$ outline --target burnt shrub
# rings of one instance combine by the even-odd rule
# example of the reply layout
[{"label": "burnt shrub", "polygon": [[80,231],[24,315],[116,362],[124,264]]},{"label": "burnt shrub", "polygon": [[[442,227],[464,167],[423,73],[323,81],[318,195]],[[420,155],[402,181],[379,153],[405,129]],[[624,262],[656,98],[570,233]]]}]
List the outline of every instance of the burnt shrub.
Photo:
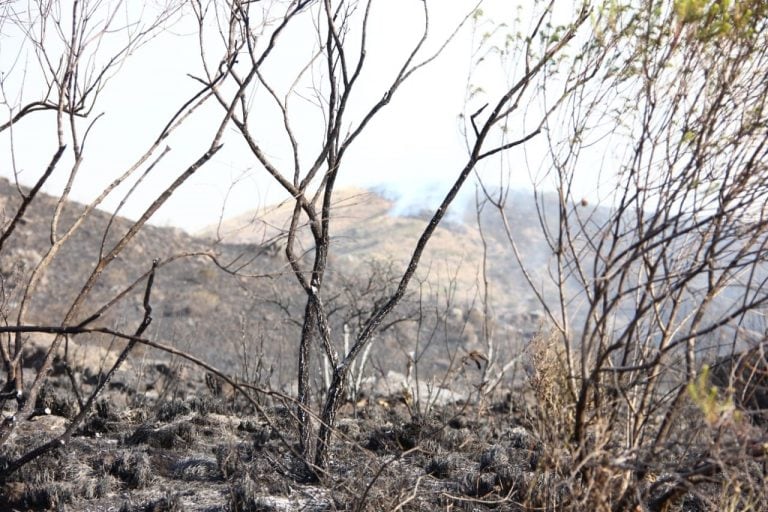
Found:
[{"label": "burnt shrub", "polygon": [[139,489],[144,488],[150,485],[152,481],[152,471],[150,459],[146,452],[131,451],[127,451],[118,455],[109,467],[109,473],[116,477],[125,484],[128,488]]}]

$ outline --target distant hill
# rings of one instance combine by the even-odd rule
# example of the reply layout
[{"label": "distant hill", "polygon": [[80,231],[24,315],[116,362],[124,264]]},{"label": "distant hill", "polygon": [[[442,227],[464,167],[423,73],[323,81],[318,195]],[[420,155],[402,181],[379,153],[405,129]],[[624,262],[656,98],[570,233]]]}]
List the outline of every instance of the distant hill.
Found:
[{"label": "distant hill", "polygon": [[[293,205],[283,203],[232,218],[193,236],[178,229],[146,226],[99,280],[79,318],[85,318],[149,269],[154,259],[176,258],[159,270],[152,296],[155,318],[147,335],[189,350],[238,376],[266,380],[285,387],[295,372],[295,354],[304,302],[284,261],[280,244]],[[482,242],[472,210],[463,218],[452,218],[436,230],[410,294],[391,318],[396,321],[378,339],[371,363],[381,371],[387,366],[404,366],[409,352],[420,351],[435,369],[445,368],[455,354],[482,347],[481,333],[483,321],[479,290],[483,257]],[[424,215],[392,216],[394,201],[374,192],[354,189],[340,192],[334,207],[332,256],[325,288],[327,304],[331,307],[334,338],[340,343],[345,322],[353,327],[369,314],[374,302],[392,290],[428,218]],[[96,210],[53,262],[32,301],[29,320],[47,324],[59,322],[96,263],[103,238],[108,249],[130,225],[130,221]],[[482,216],[488,250],[488,272],[492,284],[493,320],[499,340],[515,339],[518,345],[538,327],[537,306],[509,249],[504,230],[494,212],[486,211]],[[50,246],[50,219],[57,200],[40,193],[0,256],[0,264],[10,322],[30,271]],[[534,275],[545,273],[551,252],[543,241],[532,197],[520,193],[511,198],[509,216],[516,239]],[[100,322],[131,332],[141,319],[142,285],[119,301]],[[0,180],[0,207],[6,222],[21,201],[17,189],[6,180]],[[70,226],[85,206],[75,203],[66,203],[58,231]],[[429,333],[433,339],[441,328],[443,344],[420,345]],[[204,253],[214,257],[236,275],[218,268]],[[418,325],[415,311],[430,311],[430,321],[423,314]],[[311,248],[308,236],[301,237],[306,250]]]},{"label": "distant hill", "polygon": [[[404,268],[432,212],[428,211],[410,215],[393,215],[396,201],[378,192],[359,189],[347,189],[339,192],[333,210],[332,241],[333,265],[349,268],[369,258],[393,261]],[[470,204],[462,218],[451,216],[437,228],[422,259],[419,277],[436,288],[453,287],[457,300],[468,301],[477,296],[482,282],[483,242],[478,228],[474,206]],[[506,316],[525,313],[538,308],[513,256],[502,224],[496,213],[487,208],[482,214],[487,246],[488,268],[496,310]],[[227,219],[196,234],[226,244],[273,244],[277,251],[282,248],[281,241],[288,227],[293,203],[272,205]],[[508,213],[514,237],[535,276],[545,271],[550,260],[551,251],[544,242],[533,197],[530,193],[517,192],[512,194]],[[305,248],[310,248],[311,240],[306,231],[301,240]]]}]

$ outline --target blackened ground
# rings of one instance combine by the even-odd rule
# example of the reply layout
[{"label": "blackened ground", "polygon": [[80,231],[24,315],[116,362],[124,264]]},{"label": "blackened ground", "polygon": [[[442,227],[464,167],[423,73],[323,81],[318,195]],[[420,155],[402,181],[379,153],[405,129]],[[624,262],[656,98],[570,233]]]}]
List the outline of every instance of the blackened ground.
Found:
[{"label": "blackened ground", "polygon": [[[138,395],[124,386],[112,387],[68,445],[29,464],[9,477],[0,489],[0,510],[125,511],[168,511],[417,510],[558,510],[570,503],[580,484],[569,477],[567,464],[554,465],[534,430],[524,407],[509,393],[499,400],[442,406],[421,413],[398,397],[384,397],[345,405],[341,412],[328,472],[312,476],[297,456],[296,426],[292,404],[271,397],[263,402],[263,415],[237,399],[213,395],[203,379],[180,382],[178,375],[149,364],[144,376],[151,381],[169,373],[178,387],[157,385],[164,392]],[[72,416],[77,409],[64,375],[53,377],[39,400],[52,409],[53,415],[41,417],[19,429],[0,458],[0,467],[62,431],[67,422],[56,415]],[[708,511],[702,487],[678,497],[669,510]]]}]

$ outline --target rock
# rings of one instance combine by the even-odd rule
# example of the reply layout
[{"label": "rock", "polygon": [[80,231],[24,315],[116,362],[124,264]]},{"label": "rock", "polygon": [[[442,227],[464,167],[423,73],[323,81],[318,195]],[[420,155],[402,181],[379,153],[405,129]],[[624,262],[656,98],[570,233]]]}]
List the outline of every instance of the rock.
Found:
[{"label": "rock", "polygon": [[[71,338],[68,342],[68,362],[72,368],[85,374],[92,376],[109,370],[116,361],[120,350],[116,347],[109,348],[95,344],[82,344]],[[41,333],[30,333],[23,346],[25,366],[39,369],[47,352],[56,338],[55,334]],[[63,339],[57,350],[57,356],[60,360],[64,354],[65,341]],[[125,361],[121,367],[123,371],[130,369],[129,361]]]},{"label": "rock", "polygon": [[33,417],[28,421],[20,421],[13,433],[13,437],[42,439],[46,441],[60,436],[64,433],[69,423],[68,419],[60,416],[48,414]]},{"label": "rock", "polygon": [[754,347],[742,352],[721,358],[711,367],[711,379],[713,384],[719,388],[732,390],[734,400],[737,406],[748,412],[755,422],[762,424],[768,423],[768,352],[768,343],[762,343]]},{"label": "rock", "polygon": [[390,371],[383,377],[370,377],[362,380],[361,391],[374,398],[399,398],[404,400],[408,403],[420,402],[432,405],[445,405],[465,401],[468,397],[468,393],[443,387],[430,381],[415,381],[399,372]]}]

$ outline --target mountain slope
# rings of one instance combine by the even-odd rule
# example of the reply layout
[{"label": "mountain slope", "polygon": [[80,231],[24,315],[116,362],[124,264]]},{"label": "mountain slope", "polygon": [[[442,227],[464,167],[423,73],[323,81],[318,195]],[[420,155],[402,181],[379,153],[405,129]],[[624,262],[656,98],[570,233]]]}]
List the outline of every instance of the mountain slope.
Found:
[{"label": "mountain slope", "polygon": [[[353,267],[369,257],[395,261],[400,269],[404,269],[432,212],[426,211],[411,215],[395,215],[396,202],[375,191],[349,189],[338,192],[332,212],[331,237],[331,269]],[[477,226],[477,216],[474,205],[466,205],[463,216],[449,215],[435,231],[422,258],[418,274],[420,280],[430,285],[434,290],[450,288],[460,302],[476,300],[482,293],[484,250],[483,238]],[[486,269],[496,314],[512,322],[517,321],[518,317],[539,308],[514,256],[498,212],[486,207],[481,213],[486,254]],[[230,243],[271,244],[277,249],[283,248],[279,239],[285,238],[294,204],[286,202],[245,213],[204,229],[197,235]],[[514,239],[527,269],[538,282],[547,282],[547,270],[552,260],[552,252],[544,238],[532,193],[512,192],[509,197],[507,214]],[[303,228],[300,240],[305,251],[313,246],[307,230]],[[554,211],[554,198],[546,197],[543,205]]]},{"label": "mountain slope", "polygon": [[[149,270],[155,258],[161,261],[151,299],[154,320],[146,335],[186,350],[233,374],[286,387],[295,373],[295,358],[305,300],[279,249],[293,206],[284,203],[229,220],[195,237],[177,229],[145,226],[98,280],[77,318],[82,321]],[[438,228],[421,262],[418,275],[401,306],[392,314],[390,328],[379,336],[370,361],[378,371],[404,368],[410,353],[416,351],[435,369],[446,368],[455,355],[482,348],[483,310],[478,298],[483,258],[482,241],[471,214],[465,219],[451,219]],[[341,193],[334,208],[332,253],[324,289],[334,340],[341,344],[344,324],[356,328],[367,318],[375,303],[392,292],[428,219],[425,215],[392,216],[393,201],[371,191],[349,190]],[[103,252],[108,250],[132,224],[127,220],[95,210],[53,261],[32,298],[26,322],[59,324]],[[533,296],[522,278],[492,211],[483,215],[488,251],[488,274],[492,284],[493,316],[499,338],[523,341],[537,326]],[[5,295],[4,312],[12,323],[31,271],[50,246],[50,220],[57,200],[40,193],[0,256]],[[98,322],[131,333],[142,319],[143,283],[117,301]],[[522,238],[523,251],[537,264],[548,261],[547,250],[529,213],[520,208],[533,203],[518,200],[515,231]],[[17,190],[7,180],[0,180],[0,201],[7,220],[21,201]],[[67,202],[61,218],[59,232],[71,225],[85,206]],[[444,342],[421,346],[424,339],[434,340],[437,332]],[[305,232],[300,239],[306,250],[312,247]],[[226,272],[213,263],[213,258],[226,267]],[[110,344],[111,340],[97,339],[95,343]]]}]

